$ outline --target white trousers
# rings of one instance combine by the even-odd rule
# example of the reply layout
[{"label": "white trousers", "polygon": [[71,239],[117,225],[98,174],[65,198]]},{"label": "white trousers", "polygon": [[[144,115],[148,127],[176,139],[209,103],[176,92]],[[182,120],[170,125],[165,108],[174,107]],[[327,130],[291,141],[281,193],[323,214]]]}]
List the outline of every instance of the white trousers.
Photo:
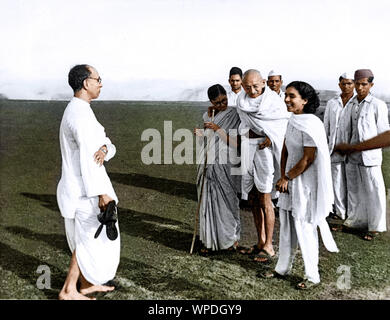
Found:
[{"label": "white trousers", "polygon": [[345,162],[337,162],[335,163],[331,163],[331,168],[333,185],[335,214],[341,218],[346,220],[347,206],[348,202],[347,191],[347,182],[346,177]]},{"label": "white trousers", "polygon": [[296,219],[292,216],[292,212],[283,209],[279,209],[280,228],[279,249],[279,256],[275,271],[281,275],[285,275],[291,272],[292,267],[298,245],[299,244],[304,262],[305,278],[314,283],[320,283],[320,277],[318,268],[319,256],[318,231],[312,224]]},{"label": "white trousers", "polygon": [[373,231],[382,232],[386,231],[386,195],[384,182],[382,173],[381,166],[375,166],[369,167],[348,163],[346,165],[346,173],[348,189],[348,208],[347,215],[348,217],[344,223],[347,227],[367,229],[369,231]]},{"label": "white trousers", "polygon": [[[65,227],[66,235],[69,247],[72,253],[76,250],[76,257],[78,265],[82,274],[87,281],[94,285],[104,284],[115,277],[120,258],[120,234],[116,240],[112,241],[107,238],[106,231],[106,227],[104,226],[97,240],[94,236],[100,224],[96,216],[101,211],[98,207],[98,196],[91,198],[85,198],[81,200],[74,219],[65,218]],[[116,224],[119,232],[118,222]]]}]

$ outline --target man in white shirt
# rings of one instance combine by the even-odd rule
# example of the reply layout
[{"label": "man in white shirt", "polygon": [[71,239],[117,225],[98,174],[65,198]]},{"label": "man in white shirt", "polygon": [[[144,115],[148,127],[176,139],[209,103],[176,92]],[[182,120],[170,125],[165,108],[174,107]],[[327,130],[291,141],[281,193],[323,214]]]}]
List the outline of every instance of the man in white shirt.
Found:
[{"label": "man in white shirt", "polygon": [[343,73],[339,78],[339,86],[342,93],[329,100],[326,106],[324,116],[324,124],[328,142],[329,152],[331,156],[331,165],[334,196],[334,218],[345,220],[347,209],[347,188],[345,168],[345,156],[343,156],[338,153],[333,152],[334,146],[348,141],[347,132],[347,124],[350,117],[350,103],[354,95],[354,85],[353,74]]},{"label": "man in white shirt", "polygon": [[[347,218],[344,223],[345,226],[353,228],[365,229],[364,239],[370,241],[380,232],[386,231],[386,195],[383,177],[381,169],[382,159],[382,149],[375,149],[366,151],[351,153],[348,157],[348,161],[346,167],[346,171],[348,190],[348,205]],[[349,130],[350,144],[356,144],[385,132],[389,130],[388,113],[387,107],[385,102],[373,96],[370,91],[373,85],[374,74],[368,68],[355,71],[354,77],[356,94],[351,103],[351,116],[350,121],[351,129]]]},{"label": "man in white shirt", "polygon": [[[114,286],[104,285],[114,278],[119,263],[120,245],[120,235],[114,240],[109,240],[106,234],[106,226],[96,240],[94,236],[100,225],[97,216],[100,212],[105,210],[109,202],[114,200],[117,204],[118,200],[103,164],[115,155],[117,149],[106,136],[104,128],[97,120],[90,106],[91,100],[98,98],[102,85],[98,72],[93,67],[86,65],[78,65],[69,70],[68,81],[74,92],[74,96],[65,109],[60,127],[60,142],[62,161],[62,175],[57,188],[57,200],[61,214],[64,218],[66,235],[72,256],[68,274],[59,296],[60,300],[73,300],[90,299],[85,295],[95,292],[105,292],[114,290]],[[77,289],[77,281],[80,281],[80,293]]]},{"label": "man in white shirt", "polygon": [[284,102],[285,94],[281,89],[283,83],[282,76],[279,72],[272,70],[271,70],[268,75],[268,77],[267,84],[269,88],[277,93],[283,100]]},{"label": "man in white shirt", "polygon": [[228,79],[230,86],[230,90],[227,90],[228,104],[229,107],[236,107],[237,101],[237,97],[245,91],[242,88],[242,71],[240,68],[236,67],[232,67],[230,70],[229,75],[229,79]]}]

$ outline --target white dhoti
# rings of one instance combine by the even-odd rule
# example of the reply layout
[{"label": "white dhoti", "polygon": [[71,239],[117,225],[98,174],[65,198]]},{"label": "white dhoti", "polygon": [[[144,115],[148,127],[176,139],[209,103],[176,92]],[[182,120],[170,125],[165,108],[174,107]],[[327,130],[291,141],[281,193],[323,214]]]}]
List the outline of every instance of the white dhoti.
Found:
[{"label": "white dhoti", "polygon": [[386,198],[385,187],[382,173],[381,166],[373,166],[369,167],[348,163],[346,165],[346,173],[348,188],[348,208],[347,215],[348,217],[344,223],[347,227],[356,228],[368,229],[368,231],[373,231],[382,232],[386,231]]},{"label": "white dhoti", "polygon": [[[76,211],[74,219],[65,218],[65,227],[66,235],[69,247],[72,253],[76,250],[76,257],[78,265],[82,274],[87,281],[94,285],[103,284],[113,279],[116,273],[120,258],[120,233],[116,240],[112,241],[107,238],[105,225],[97,239],[93,238],[100,224],[96,216],[101,212],[98,206],[98,197],[92,198],[84,198],[80,200],[80,204]],[[116,224],[119,233],[118,221]]]},{"label": "white dhoti", "polygon": [[333,183],[334,199],[335,214],[344,220],[346,218],[347,206],[348,201],[347,192],[347,185],[345,167],[345,162],[332,162],[331,165],[332,179]]},{"label": "white dhoti", "polygon": [[253,139],[249,139],[248,153],[245,149],[242,154],[242,161],[245,165],[242,167],[243,171],[242,180],[242,199],[247,200],[249,192],[252,190],[253,186],[256,186],[257,190],[262,193],[271,193],[273,187],[274,173],[274,164],[272,150],[269,148],[259,149],[259,146],[266,138],[255,138]]}]

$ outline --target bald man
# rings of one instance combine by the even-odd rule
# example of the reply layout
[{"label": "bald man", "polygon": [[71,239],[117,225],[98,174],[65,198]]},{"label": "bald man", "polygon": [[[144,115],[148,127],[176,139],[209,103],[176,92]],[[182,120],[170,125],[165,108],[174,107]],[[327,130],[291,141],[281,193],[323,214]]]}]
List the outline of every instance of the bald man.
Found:
[{"label": "bald man", "polygon": [[347,142],[347,126],[350,115],[350,104],[354,95],[354,78],[353,74],[347,73],[343,73],[339,78],[339,86],[341,93],[328,101],[325,109],[324,118],[324,125],[328,142],[329,152],[331,155],[331,164],[334,198],[335,200],[333,218],[345,220],[347,208],[347,188],[345,168],[345,156],[333,152],[333,149],[336,144]]},{"label": "bald man", "polygon": [[[382,149],[369,150],[353,153],[348,156],[348,162],[346,166],[346,171],[348,190],[348,217],[344,223],[345,226],[365,230],[363,238],[369,241],[373,239],[378,233],[386,231],[386,197],[384,181],[381,169],[382,159]],[[360,69],[355,71],[354,77],[356,96],[352,101],[351,110],[351,126],[349,144],[356,144],[369,139],[390,129],[388,121],[388,110],[385,102],[373,96],[370,91],[373,86],[374,75],[370,69]]]},{"label": "bald man", "polygon": [[258,70],[250,69],[243,74],[243,86],[245,93],[237,99],[237,111],[241,120],[239,131],[242,138],[241,151],[241,166],[243,170],[242,181],[242,199],[250,199],[251,206],[258,237],[258,243],[246,250],[242,250],[241,253],[255,254],[255,261],[262,262],[270,261],[275,254],[272,243],[275,216],[270,194],[274,190],[275,183],[280,176],[280,163],[281,153],[289,115],[285,104],[277,93],[266,87],[266,81]]}]

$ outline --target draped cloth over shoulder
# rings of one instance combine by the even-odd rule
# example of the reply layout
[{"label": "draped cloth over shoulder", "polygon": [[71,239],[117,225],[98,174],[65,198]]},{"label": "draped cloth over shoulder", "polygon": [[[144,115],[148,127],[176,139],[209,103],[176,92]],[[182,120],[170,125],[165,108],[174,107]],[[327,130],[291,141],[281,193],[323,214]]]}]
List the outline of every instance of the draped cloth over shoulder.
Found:
[{"label": "draped cloth over shoulder", "polygon": [[[201,203],[200,211],[199,215],[200,219],[200,224],[199,231],[200,239],[206,248],[213,250],[227,249],[239,240],[240,234],[239,200],[236,194],[239,192],[240,180],[240,175],[232,175],[231,169],[236,166],[234,159],[234,152],[229,154],[233,157],[228,157],[230,147],[220,138],[218,134],[207,128],[205,135],[209,137],[201,150],[201,153],[198,167],[197,184],[198,198],[202,195]],[[215,114],[214,122],[228,134],[230,129],[237,129],[239,125],[240,121],[235,108],[228,108]],[[205,149],[209,150],[207,157],[207,170],[204,170],[204,161]],[[206,112],[203,117],[203,121],[211,121]],[[205,172],[203,188],[203,193],[201,189],[202,184],[201,182]]]},{"label": "draped cloth over shoulder", "polygon": [[[237,111],[241,119],[242,123],[240,127],[240,134],[245,135],[246,131],[249,129],[260,135],[264,133],[272,142],[271,146],[274,162],[275,173],[274,174],[274,181],[276,182],[280,176],[280,161],[284,138],[288,121],[290,117],[291,113],[287,112],[286,106],[283,100],[273,91],[266,87],[263,94],[261,95],[261,99],[251,98],[246,94],[240,96],[237,103]],[[241,156],[245,157],[245,150],[242,151],[243,155]]]},{"label": "draped cloth over shoulder", "polygon": [[[298,176],[292,180],[291,196],[292,200],[292,213],[295,218],[315,225],[319,227],[324,244],[327,249],[332,252],[337,252],[338,250],[330,231],[326,218],[332,210],[332,206],[334,199],[331,171],[331,165],[326,135],[322,121],[317,116],[310,114],[303,114],[297,115],[293,114],[288,123],[298,130],[303,131],[312,138],[316,146],[316,157],[314,161],[311,165],[314,166],[314,172],[317,172],[318,178],[315,183],[310,179],[305,180],[303,175]],[[307,211],[301,205],[305,202],[300,200],[302,192],[300,185],[308,187],[311,190],[316,190],[317,198],[315,203],[314,210]]]}]

